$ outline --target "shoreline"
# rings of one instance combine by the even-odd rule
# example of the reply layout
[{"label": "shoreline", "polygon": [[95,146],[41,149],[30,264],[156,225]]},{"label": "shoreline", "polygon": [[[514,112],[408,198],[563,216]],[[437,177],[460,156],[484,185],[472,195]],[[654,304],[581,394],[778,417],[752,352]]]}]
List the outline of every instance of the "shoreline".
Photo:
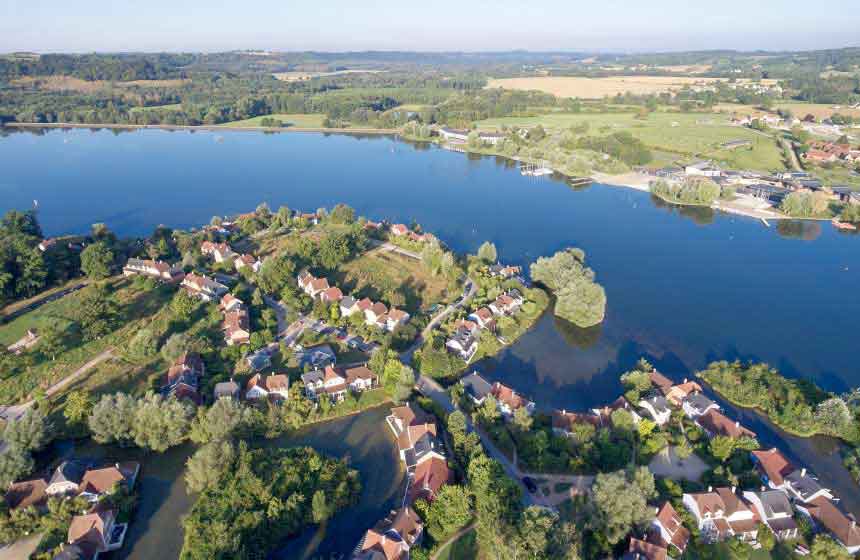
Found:
[{"label": "shoreline", "polygon": [[7,122],[2,124],[0,128],[21,129],[38,129],[42,128],[65,129],[103,129],[126,130],[156,130],[179,131],[213,131],[261,132],[278,133],[284,132],[307,133],[349,134],[399,135],[399,129],[359,128],[348,128],[284,127],[280,128],[253,126],[200,125],[148,125],[126,124],[44,123]]}]

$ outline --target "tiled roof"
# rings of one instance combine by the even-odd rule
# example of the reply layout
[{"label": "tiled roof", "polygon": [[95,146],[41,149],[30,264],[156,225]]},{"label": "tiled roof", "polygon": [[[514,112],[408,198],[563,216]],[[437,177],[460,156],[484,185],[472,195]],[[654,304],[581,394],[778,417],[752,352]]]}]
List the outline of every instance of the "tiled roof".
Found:
[{"label": "tiled roof", "polygon": [[738,422],[732,421],[720,412],[714,409],[710,409],[707,413],[699,417],[698,421],[702,427],[713,434],[720,435],[732,438],[738,438],[744,436],[755,438],[756,434],[744,427]]},{"label": "tiled roof", "polygon": [[849,547],[860,546],[860,531],[855,522],[834,505],[833,502],[824,497],[817,497],[808,504],[808,510],[817,523],[824,527],[844,545]]},{"label": "tiled roof", "polygon": [[796,469],[781,452],[776,447],[769,450],[754,450],[751,453],[756,460],[759,468],[767,477],[771,483],[777,486],[781,486],[784,482],[784,477],[792,473]]}]

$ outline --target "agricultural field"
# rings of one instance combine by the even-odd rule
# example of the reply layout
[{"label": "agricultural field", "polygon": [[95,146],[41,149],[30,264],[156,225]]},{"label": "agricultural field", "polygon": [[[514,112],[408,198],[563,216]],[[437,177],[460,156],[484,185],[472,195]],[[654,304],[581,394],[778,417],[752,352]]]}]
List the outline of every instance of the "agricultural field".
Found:
[{"label": "agricultural field", "polygon": [[533,77],[494,79],[490,80],[486,88],[499,88],[519,90],[536,90],[562,97],[576,97],[586,99],[595,99],[630,92],[636,94],[651,94],[677,90],[686,86],[703,85],[720,80],[715,78],[656,76],[619,76],[602,78],[572,77]]},{"label": "agricultural field", "polygon": [[218,126],[229,128],[246,127],[259,127],[262,120],[268,118],[272,118],[281,121],[285,127],[308,128],[322,128],[325,115],[319,114],[273,114],[271,115],[259,116],[248,119],[226,123]]},{"label": "agricultural field", "polygon": [[[479,121],[478,127],[484,129],[497,129],[503,126],[516,126],[531,127],[540,124],[547,129],[561,130],[585,123],[589,124],[589,135],[604,135],[626,130],[644,142],[652,150],[684,157],[700,157],[712,159],[732,168],[745,168],[766,171],[784,168],[781,151],[774,139],[764,134],[746,128],[729,125],[729,116],[712,114],[662,113],[654,112],[645,119],[640,119],[631,113],[617,114],[556,113],[529,117],[509,117]],[[749,140],[753,145],[730,151],[721,149],[720,145],[734,140]]]},{"label": "agricultural field", "polygon": [[[456,296],[456,292],[449,292],[448,282],[442,276],[434,276],[427,271],[420,261],[394,253],[379,249],[368,252],[344,265],[335,276],[335,283],[347,294],[364,297],[369,297],[374,300],[382,299],[401,306],[412,314],[435,303],[446,302]],[[392,301],[391,294],[400,294],[402,303]]]},{"label": "agricultural field", "polygon": [[812,114],[818,119],[828,118],[835,113],[860,118],[860,109],[855,109],[848,106],[821,104],[799,103],[778,103],[774,105],[774,109],[790,110],[796,117],[801,118],[808,114]]},{"label": "agricultural field", "polygon": [[35,87],[41,90],[50,91],[72,91],[84,93],[92,93],[104,90],[108,90],[113,87],[128,88],[136,87],[145,88],[167,88],[178,87],[190,82],[190,79],[146,80],[138,80],[123,82],[117,82],[97,80],[91,81],[71,76],[57,75],[50,76],[30,76],[18,78],[11,80],[11,84],[27,87]]}]

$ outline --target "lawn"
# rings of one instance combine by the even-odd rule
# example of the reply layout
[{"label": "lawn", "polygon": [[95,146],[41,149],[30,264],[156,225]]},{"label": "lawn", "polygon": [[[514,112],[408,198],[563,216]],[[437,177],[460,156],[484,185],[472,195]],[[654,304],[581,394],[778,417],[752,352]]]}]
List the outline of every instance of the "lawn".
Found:
[{"label": "lawn", "polygon": [[[646,119],[637,119],[633,113],[608,113],[598,114],[576,113],[554,113],[528,117],[508,117],[482,120],[477,123],[480,129],[499,129],[502,125],[529,127],[541,124],[544,128],[559,130],[586,123],[590,124],[588,135],[604,135],[625,130],[641,140],[653,150],[688,157],[702,157],[711,159],[733,168],[746,168],[767,171],[784,168],[781,151],[774,139],[747,128],[731,126],[727,115],[703,113],[650,113]],[[753,147],[729,151],[720,149],[721,144],[735,140],[749,140]]]},{"label": "lawn", "polygon": [[441,550],[437,558],[439,560],[475,560],[480,557],[480,553],[477,542],[475,530],[473,529],[466,533],[458,539]]},{"label": "lawn", "polygon": [[267,118],[271,118],[282,121],[284,127],[309,128],[321,128],[326,115],[320,114],[273,114],[255,117],[248,119],[226,123],[218,126],[230,128],[241,127],[259,127],[262,120]]},{"label": "lawn", "polygon": [[393,253],[375,250],[364,254],[342,266],[335,276],[335,282],[345,293],[358,297],[368,297],[374,300],[381,299],[388,301],[392,293],[396,292],[403,295],[403,307],[412,314],[435,303],[446,302],[453,298],[448,291],[448,282],[443,277],[431,275],[419,261]]},{"label": "lawn", "polygon": [[587,99],[596,99],[631,92],[637,94],[650,94],[677,90],[689,85],[709,83],[720,80],[715,78],[660,76],[616,76],[599,78],[577,77],[533,77],[494,79],[490,80],[486,88],[500,88],[518,90],[538,90],[561,97],[575,97]]}]

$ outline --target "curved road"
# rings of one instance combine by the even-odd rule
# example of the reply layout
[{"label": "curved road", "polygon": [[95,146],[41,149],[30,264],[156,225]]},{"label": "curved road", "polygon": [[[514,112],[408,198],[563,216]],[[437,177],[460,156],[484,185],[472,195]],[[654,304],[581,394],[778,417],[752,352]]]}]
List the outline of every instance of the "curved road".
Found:
[{"label": "curved road", "polygon": [[477,292],[477,285],[471,278],[467,278],[463,294],[459,300],[454,303],[449,305],[435,316],[431,320],[418,336],[412,346],[401,354],[401,361],[407,364],[411,364],[414,353],[419,349],[432,331],[437,327],[452,313],[456,310],[463,307],[474,297]]}]

